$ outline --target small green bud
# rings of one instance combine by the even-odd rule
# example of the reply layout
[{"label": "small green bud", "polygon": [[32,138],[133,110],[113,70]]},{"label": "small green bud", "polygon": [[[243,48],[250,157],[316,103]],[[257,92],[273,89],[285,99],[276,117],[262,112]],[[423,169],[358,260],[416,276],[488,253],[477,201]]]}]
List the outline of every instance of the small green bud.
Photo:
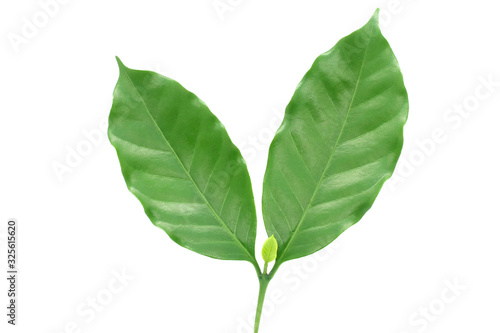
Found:
[{"label": "small green bud", "polygon": [[275,260],[277,256],[278,244],[273,234],[269,239],[266,240],[263,246],[262,251],[262,256],[265,262],[269,263]]}]

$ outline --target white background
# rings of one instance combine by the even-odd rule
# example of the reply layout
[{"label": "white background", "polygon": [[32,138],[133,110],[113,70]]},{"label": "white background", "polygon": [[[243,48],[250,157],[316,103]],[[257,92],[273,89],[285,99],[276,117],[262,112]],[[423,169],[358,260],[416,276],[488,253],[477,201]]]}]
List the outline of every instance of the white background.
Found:
[{"label": "white background", "polygon": [[[115,152],[99,126],[107,118],[118,73],[115,54],[130,68],[155,70],[176,80],[203,99],[224,124],[236,144],[247,154],[257,205],[260,212],[261,185],[271,136],[296,86],[317,55],[331,48],[339,39],[362,26],[378,6],[382,9],[381,26],[401,65],[410,99],[410,116],[405,129],[405,145],[395,176],[384,188],[368,214],[319,255],[284,264],[271,285],[261,332],[413,333],[418,332],[499,332],[500,295],[499,154],[500,56],[498,7],[493,0],[457,1],[405,0],[358,1],[222,0],[231,10],[217,13],[213,0],[125,1],[61,0],[45,23],[42,5],[50,0],[2,1],[0,5],[1,42],[0,81],[0,217],[3,234],[7,218],[16,217],[20,224],[20,260],[18,327],[6,325],[6,279],[0,279],[1,331],[30,333],[111,332],[191,332],[222,333],[251,332],[245,323],[254,311],[258,285],[253,268],[249,263],[215,261],[179,247],[148,221],[139,202],[126,189]],[[69,152],[87,145],[88,153],[58,176],[53,166],[67,163]],[[33,21],[40,26],[36,31],[23,37],[23,27]],[[96,297],[105,303],[97,312],[86,303]],[[121,285],[114,277],[123,271],[134,278]],[[263,223],[259,220],[258,250],[265,238]],[[5,271],[5,233],[1,245],[1,270]],[[95,142],[88,146],[87,132],[94,133]],[[19,46],[12,38],[25,38]]]}]

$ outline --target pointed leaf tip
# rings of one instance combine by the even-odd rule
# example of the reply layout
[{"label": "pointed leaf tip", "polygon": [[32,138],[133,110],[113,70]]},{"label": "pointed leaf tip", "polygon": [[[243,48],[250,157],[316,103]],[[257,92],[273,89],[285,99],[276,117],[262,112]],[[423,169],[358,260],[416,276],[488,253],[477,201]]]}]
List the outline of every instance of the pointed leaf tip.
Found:
[{"label": "pointed leaf tip", "polygon": [[[113,95],[113,103],[109,118],[108,137],[116,149],[127,186],[142,204],[146,214],[154,224],[163,230],[178,244],[200,254],[214,258],[228,260],[246,260],[257,266],[255,255],[256,213],[251,183],[247,168],[239,150],[232,142],[224,126],[200,99],[177,82],[153,72],[128,68],[116,57],[120,73]],[[246,213],[238,216],[237,221],[225,219],[229,212],[235,212],[240,209]],[[193,172],[185,168],[187,161],[193,162]],[[196,124],[196,131],[190,126],[178,126],[180,122],[184,124]],[[206,227],[210,227],[210,233],[198,231]],[[200,183],[206,184],[203,192],[199,187]],[[202,145],[204,149],[194,149],[198,145]],[[223,201],[230,196],[232,200]],[[139,172],[142,177],[135,177]]]},{"label": "pointed leaf tip", "polygon": [[378,7],[373,14],[370,19],[361,29],[367,29],[367,31],[379,31],[380,33],[379,16],[380,10]]},{"label": "pointed leaf tip", "polygon": [[[269,234],[275,233],[280,240],[276,267],[287,261],[312,254],[328,245],[349,227],[358,222],[373,204],[384,183],[393,172],[403,144],[403,129],[408,113],[408,97],[398,63],[387,41],[381,33],[378,24],[380,11],[376,9],[368,23],[341,40],[330,50],[318,57],[297,87],[290,102],[287,106],[284,119],[270,146],[264,179],[262,204],[264,223]],[[350,166],[356,166],[359,171],[348,175],[341,174]],[[385,90],[373,87],[392,87]],[[374,77],[373,73],[385,73]],[[358,147],[364,147],[361,153]]]},{"label": "pointed leaf tip", "polygon": [[380,8],[377,8],[371,18],[370,21],[371,22],[375,23],[378,27],[379,23],[379,18]]},{"label": "pointed leaf tip", "polygon": [[115,58],[118,64],[118,66],[120,70],[128,68],[123,64],[123,63],[119,57],[117,56],[115,56]]}]

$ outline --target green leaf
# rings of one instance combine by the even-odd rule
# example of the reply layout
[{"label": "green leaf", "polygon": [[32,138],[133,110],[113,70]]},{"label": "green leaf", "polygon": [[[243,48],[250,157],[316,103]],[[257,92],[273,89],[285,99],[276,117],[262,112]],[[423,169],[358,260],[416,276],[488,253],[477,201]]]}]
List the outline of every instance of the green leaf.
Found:
[{"label": "green leaf", "polygon": [[365,26],[339,41],[331,50],[319,56],[298,86],[286,110],[284,120],[271,145],[263,190],[263,213],[268,235],[275,235],[279,244],[278,258],[275,267],[286,261],[311,254],[326,246],[348,228],[360,220],[372,205],[383,184],[392,174],[401,151],[403,142],[403,129],[408,113],[408,98],[398,63],[388,43],[379,30],[378,10]]},{"label": "green leaf", "polygon": [[273,234],[271,237],[266,240],[263,246],[262,251],[262,257],[266,264],[274,261],[275,260],[277,256],[278,244]]},{"label": "green leaf", "polygon": [[224,127],[203,102],[175,81],[153,72],[128,69],[117,57],[120,74],[114,93],[113,104],[109,119],[109,139],[116,149],[127,186],[143,205],[145,212],[154,225],[164,230],[179,245],[209,257],[228,260],[247,260],[257,265],[255,257],[256,213],[251,184],[246,165],[239,151],[232,143]]}]

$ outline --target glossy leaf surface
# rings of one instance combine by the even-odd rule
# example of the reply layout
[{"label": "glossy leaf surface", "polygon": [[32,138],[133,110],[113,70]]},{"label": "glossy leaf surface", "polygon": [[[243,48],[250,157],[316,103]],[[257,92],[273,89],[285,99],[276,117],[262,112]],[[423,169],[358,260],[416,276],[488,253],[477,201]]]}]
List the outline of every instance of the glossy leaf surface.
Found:
[{"label": "glossy leaf surface", "polygon": [[403,126],[407,120],[408,106],[407,94],[398,63],[390,47],[378,27],[378,11],[365,26],[339,41],[331,50],[319,56],[298,86],[286,110],[284,120],[271,144],[263,191],[263,213],[268,235],[275,235],[279,245],[277,265],[285,261],[309,255],[326,246],[363,216],[372,205],[383,184],[391,175],[401,152],[403,141]]},{"label": "glossy leaf surface", "polygon": [[120,74],[114,93],[113,106],[110,114],[108,135],[117,152],[124,178],[129,189],[141,202],[147,215],[155,225],[164,230],[178,244],[196,252],[213,258],[233,260],[248,260],[256,265],[255,254],[256,218],[255,207],[250,180],[246,165],[239,151],[232,143],[224,127],[202,101],[175,81],[153,72],[133,70],[125,67],[118,58]]}]

